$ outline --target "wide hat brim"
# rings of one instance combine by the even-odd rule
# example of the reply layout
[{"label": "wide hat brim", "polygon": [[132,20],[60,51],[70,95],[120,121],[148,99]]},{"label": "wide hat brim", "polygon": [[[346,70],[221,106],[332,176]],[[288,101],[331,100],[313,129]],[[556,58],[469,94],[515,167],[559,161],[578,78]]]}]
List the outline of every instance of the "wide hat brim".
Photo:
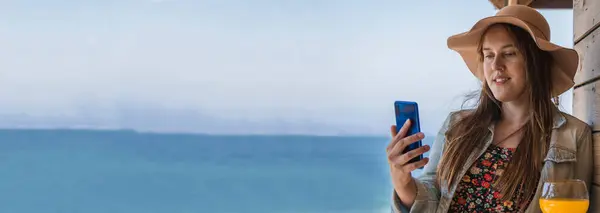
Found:
[{"label": "wide hat brim", "polygon": [[548,52],[552,55],[554,62],[550,71],[553,87],[552,96],[556,97],[573,87],[574,83],[573,79],[578,69],[579,63],[579,58],[578,54],[575,50],[557,45],[549,41],[549,35],[545,35],[538,27],[520,18],[510,15],[497,15],[482,19],[475,24],[469,31],[449,37],[447,41],[448,48],[458,52],[471,72],[482,81],[485,82],[485,78],[483,74],[482,64],[479,58],[478,47],[478,43],[483,35],[487,28],[494,24],[501,23],[512,24],[526,30],[532,37],[537,45],[540,49]]}]

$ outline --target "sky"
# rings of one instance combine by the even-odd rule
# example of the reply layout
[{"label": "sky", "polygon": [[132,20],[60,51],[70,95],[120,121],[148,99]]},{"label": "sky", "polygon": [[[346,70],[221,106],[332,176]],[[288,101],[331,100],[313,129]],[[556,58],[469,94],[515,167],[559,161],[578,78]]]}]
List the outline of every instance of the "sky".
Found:
[{"label": "sky", "polygon": [[[294,128],[306,133],[386,134],[394,121],[392,105],[395,100],[418,101],[423,132],[436,132],[449,112],[459,108],[465,94],[479,88],[479,83],[468,70],[459,56],[445,46],[447,37],[467,30],[479,19],[497,12],[487,0],[456,1],[350,0],[83,0],[76,1],[9,0],[0,3],[0,115],[26,115],[32,117],[59,119],[66,117],[93,117],[102,121],[86,123],[85,118],[78,121],[80,125],[123,127],[123,112],[141,112],[138,122],[125,127],[141,129],[146,118],[162,113],[179,115],[178,119],[200,119],[210,117],[206,122],[221,122],[209,131],[228,133],[219,129],[243,128],[239,123],[248,122],[272,130],[259,132],[294,132]],[[541,10],[551,25],[553,43],[572,48],[572,10]],[[190,124],[152,128],[174,131],[205,131]],[[564,111],[571,112],[571,90],[562,97]],[[284,129],[277,129],[280,122],[291,123]]]}]

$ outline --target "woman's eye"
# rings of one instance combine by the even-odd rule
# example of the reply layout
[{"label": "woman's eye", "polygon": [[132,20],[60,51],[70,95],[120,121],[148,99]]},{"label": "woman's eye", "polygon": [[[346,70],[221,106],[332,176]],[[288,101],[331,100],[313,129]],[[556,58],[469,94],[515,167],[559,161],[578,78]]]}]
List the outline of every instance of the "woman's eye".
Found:
[{"label": "woman's eye", "polygon": [[484,55],[484,58],[487,59],[492,59],[494,56],[490,54],[486,55]]},{"label": "woman's eye", "polygon": [[513,56],[517,54],[514,52],[506,52],[508,53],[504,53],[504,55],[509,56]]}]

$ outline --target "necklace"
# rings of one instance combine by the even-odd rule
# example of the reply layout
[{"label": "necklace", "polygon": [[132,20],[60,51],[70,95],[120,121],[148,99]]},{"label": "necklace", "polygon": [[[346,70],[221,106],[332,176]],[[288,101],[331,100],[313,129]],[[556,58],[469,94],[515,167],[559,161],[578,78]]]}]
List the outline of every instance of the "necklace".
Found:
[{"label": "necklace", "polygon": [[508,135],[506,136],[501,140],[496,141],[495,140],[494,145],[498,145],[500,144],[515,134],[521,131],[523,128],[525,124],[522,125],[517,129]]}]

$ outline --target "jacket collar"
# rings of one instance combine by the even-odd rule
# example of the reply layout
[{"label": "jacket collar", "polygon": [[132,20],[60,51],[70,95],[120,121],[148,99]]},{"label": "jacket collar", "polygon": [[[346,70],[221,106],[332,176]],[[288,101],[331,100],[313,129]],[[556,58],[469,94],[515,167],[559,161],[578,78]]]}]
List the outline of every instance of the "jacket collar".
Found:
[{"label": "jacket collar", "polygon": [[556,108],[554,118],[554,122],[553,129],[557,129],[564,125],[566,123],[566,119],[562,112],[557,109]]}]

